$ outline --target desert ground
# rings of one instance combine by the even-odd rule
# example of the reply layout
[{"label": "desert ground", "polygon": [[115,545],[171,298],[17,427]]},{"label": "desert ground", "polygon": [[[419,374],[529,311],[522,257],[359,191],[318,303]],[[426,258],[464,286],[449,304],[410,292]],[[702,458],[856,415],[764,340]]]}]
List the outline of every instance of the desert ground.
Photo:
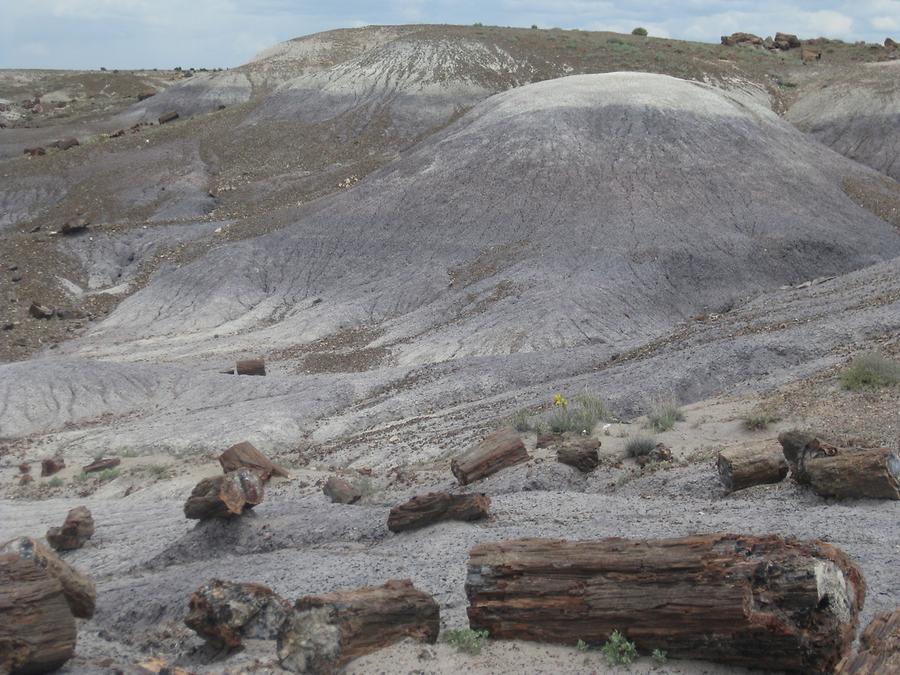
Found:
[{"label": "desert ground", "polygon": [[[441,608],[438,642],[402,641],[349,662],[351,673],[740,673],[745,668],[687,656],[610,666],[596,646],[487,639],[478,654],[461,651],[444,636],[468,627],[466,587],[469,550],[480,543],[535,537],[571,540],[648,539],[726,533],[820,540],[842,549],[861,569],[867,587],[858,627],[900,606],[900,500],[823,496],[791,477],[728,493],[716,467],[720,451],[780,452],[779,433],[801,429],[841,447],[900,449],[900,387],[892,380],[855,387],[846,375],[861,354],[875,355],[890,375],[900,365],[900,49],[811,37],[795,48],[696,43],[615,33],[456,26],[385,26],[327,32],[274,45],[240,68],[210,71],[0,71],[0,543],[20,536],[42,540],[75,506],[88,506],[97,529],[85,546],[59,555],[96,582],[96,611],[78,622],[77,644],[62,673],[286,673],[273,640],[247,637],[241,649],[217,649],[185,624],[191,594],[208,579],[263,584],[287,600],[409,579]],[[183,505],[199,481],[223,473],[217,458],[230,446],[247,441],[289,473],[268,481],[263,502],[236,518],[186,519]],[[441,491],[491,497],[488,517],[395,533],[386,528],[389,511],[417,495]],[[450,461],[504,427],[517,431],[528,459],[464,486],[452,474]],[[557,444],[599,440],[598,467],[586,473],[557,461],[557,447],[540,439],[580,399],[603,402],[584,429],[570,426]],[[322,488],[333,476],[347,481],[361,496],[352,504],[332,503]],[[645,465],[629,448],[642,437],[672,453]],[[235,362],[264,358],[265,377],[235,375]],[[119,460],[103,472],[82,470],[98,459]],[[62,460],[62,470],[41,475],[47,459]]]}]

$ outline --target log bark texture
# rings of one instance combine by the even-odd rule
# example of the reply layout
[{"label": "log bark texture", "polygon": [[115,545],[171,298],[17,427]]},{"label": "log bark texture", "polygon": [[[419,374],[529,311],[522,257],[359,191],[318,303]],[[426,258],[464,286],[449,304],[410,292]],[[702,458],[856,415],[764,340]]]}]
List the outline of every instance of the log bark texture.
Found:
[{"label": "log bark texture", "polygon": [[263,359],[249,359],[236,362],[236,375],[261,376],[265,376],[266,374],[265,364]]},{"label": "log bark texture", "polygon": [[294,672],[326,675],[338,672],[351,660],[408,638],[430,643],[435,643],[439,630],[439,607],[431,596],[416,589],[409,580],[392,580],[380,587],[371,587],[301,598],[296,602],[292,615],[285,624],[278,639],[278,655],[282,666]]},{"label": "log bark texture", "polygon": [[233,583],[214,579],[207,582],[192,594],[189,605],[189,614],[184,623],[215,647],[232,649],[240,647],[244,639],[275,640],[291,611],[291,604],[265,586],[252,583]]},{"label": "log bark texture", "polygon": [[243,442],[232,446],[223,452],[219,459],[221,465],[225,473],[244,468],[257,472],[264,481],[268,481],[271,476],[289,477],[288,472],[282,467],[274,463],[254,446],[248,442]]},{"label": "log bark texture", "polygon": [[557,461],[574,467],[583,473],[588,473],[596,469],[599,465],[599,455],[597,449],[590,449],[577,446],[563,447],[557,451]]},{"label": "log bark texture", "polygon": [[613,539],[592,542],[528,539],[480,544],[471,550],[466,588],[469,601],[468,615],[472,629],[487,629],[493,638],[576,644],[580,638],[591,644],[603,644],[614,630],[622,631],[643,652],[659,648],[678,658],[695,658],[762,669],[829,673],[851,647],[866,587],[858,567],[838,549],[819,541],[801,542],[776,537],[720,534],[662,540],[636,541]]},{"label": "log bark texture", "polygon": [[862,634],[858,653],[843,660],[836,670],[837,675],[881,675],[891,673],[900,673],[900,608],[892,612],[880,614],[873,619]]},{"label": "log bark texture", "polygon": [[900,454],[887,448],[876,448],[872,449],[841,449],[834,455],[806,459],[803,465],[805,474],[812,489],[818,494],[825,497],[848,498],[866,498],[900,500]]},{"label": "log bark texture", "polygon": [[323,493],[331,499],[332,503],[349,504],[353,504],[361,499],[362,493],[348,482],[342,479],[333,476],[328,478],[323,488]]},{"label": "log bark texture", "polygon": [[59,558],[53,551],[31,538],[22,537],[5,543],[0,549],[0,555],[7,554],[15,555],[24,560],[30,561],[37,567],[43,570],[61,585],[63,594],[73,616],[86,619],[91,618],[94,613],[96,597],[96,587],[94,581]]},{"label": "log bark texture", "polygon": [[717,463],[718,472],[723,485],[728,492],[733,492],[757,485],[777,483],[782,481],[787,475],[789,469],[788,464],[783,454],[776,449],[732,448],[721,451],[718,456]]},{"label": "log bark texture", "polygon": [[74,653],[76,641],[76,623],[65,598],[61,584],[43,568],[32,560],[13,553],[0,553],[0,672],[18,674],[49,673],[61,667]]},{"label": "log bark texture", "polygon": [[812,457],[824,456],[836,453],[836,447],[815,434],[797,430],[793,430],[780,433],[778,439],[782,447],[785,458],[788,462],[792,478],[799,484],[808,484],[808,478],[805,472],[804,465],[807,458]]},{"label": "log bark texture", "polygon": [[185,516],[189,519],[229,518],[239,516],[245,511],[261,503],[264,497],[263,481],[258,474],[247,469],[242,469],[220,476],[204,479],[194,488],[184,507]]},{"label": "log bark texture", "polygon": [[487,516],[491,500],[486,494],[475,494],[455,495],[444,492],[438,492],[414,497],[406,503],[391,509],[388,520],[388,529],[393,532],[406,531],[425,527],[436,522],[447,520],[472,521],[481,519]]},{"label": "log bark texture", "polygon": [[451,471],[462,486],[488,476],[500,470],[528,460],[528,456],[521,438],[513,429],[501,429],[487,436],[483,441],[469,449],[451,462]]},{"label": "log bark texture", "polygon": [[59,527],[51,527],[46,534],[46,538],[51,547],[56,550],[74,550],[82,547],[94,534],[94,523],[91,512],[85,506],[80,506],[69,511],[63,525]]}]

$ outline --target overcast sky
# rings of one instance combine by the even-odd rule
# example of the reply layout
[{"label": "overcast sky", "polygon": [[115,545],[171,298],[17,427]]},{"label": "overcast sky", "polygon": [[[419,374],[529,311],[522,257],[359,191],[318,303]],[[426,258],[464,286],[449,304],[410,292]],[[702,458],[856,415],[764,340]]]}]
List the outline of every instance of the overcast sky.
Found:
[{"label": "overcast sky", "polygon": [[826,36],[852,41],[882,42],[887,35],[900,40],[900,0],[859,0],[852,2],[785,0],[619,0],[404,0],[328,2],[303,0],[0,0],[0,68],[58,68],[229,67],[243,64],[259,51],[279,41],[334,28],[397,23],[441,23],[531,26],[627,31],[641,24],[653,35],[716,42],[720,35],[743,30],[766,36],[780,30],[806,37]]}]

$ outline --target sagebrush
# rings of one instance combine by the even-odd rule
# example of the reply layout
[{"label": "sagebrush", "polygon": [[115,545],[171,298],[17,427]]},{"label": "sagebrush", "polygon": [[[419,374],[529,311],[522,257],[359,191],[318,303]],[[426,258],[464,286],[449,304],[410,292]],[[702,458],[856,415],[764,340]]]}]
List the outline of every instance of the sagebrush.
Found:
[{"label": "sagebrush", "polygon": [[841,383],[844,389],[854,391],[863,389],[895,386],[900,384],[900,363],[876,353],[871,352],[859,355],[853,358],[849,365],[841,375]]},{"label": "sagebrush", "polygon": [[625,449],[627,456],[634,458],[641,456],[648,456],[657,445],[656,439],[648,436],[636,436],[631,438],[626,442]]},{"label": "sagebrush", "polygon": [[677,422],[685,420],[684,414],[677,402],[673,397],[668,399],[662,399],[655,402],[647,416],[647,422],[648,426],[658,432],[663,432],[668,431],[674,428]]}]

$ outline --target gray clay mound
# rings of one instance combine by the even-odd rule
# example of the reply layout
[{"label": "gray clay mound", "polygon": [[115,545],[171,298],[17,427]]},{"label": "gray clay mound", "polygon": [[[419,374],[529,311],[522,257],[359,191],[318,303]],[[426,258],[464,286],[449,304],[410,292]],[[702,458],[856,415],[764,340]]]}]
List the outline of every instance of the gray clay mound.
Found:
[{"label": "gray clay mound", "polygon": [[826,86],[816,80],[786,115],[791,122],[837,152],[888,175],[900,181],[900,60],[882,63],[867,64],[851,71],[839,71]]},{"label": "gray clay mound", "polygon": [[152,354],[169,358],[264,343],[270,350],[300,344],[361,324],[381,335],[371,346],[388,349],[386,363],[417,364],[474,355],[497,355],[590,344],[612,349],[648,339],[695,312],[727,307],[741,298],[785,284],[856,269],[900,254],[900,238],[894,228],[857,205],[842,190],[843,179],[871,173],[809,139],[770,112],[708,86],[659,75],[614,73],[570,77],[515,89],[490,98],[445,130],[351,189],[300,211],[294,224],[268,236],[220,248],[183,268],[159,274],[147,288],[128,299],[81,345],[82,353],[129,358]]}]

